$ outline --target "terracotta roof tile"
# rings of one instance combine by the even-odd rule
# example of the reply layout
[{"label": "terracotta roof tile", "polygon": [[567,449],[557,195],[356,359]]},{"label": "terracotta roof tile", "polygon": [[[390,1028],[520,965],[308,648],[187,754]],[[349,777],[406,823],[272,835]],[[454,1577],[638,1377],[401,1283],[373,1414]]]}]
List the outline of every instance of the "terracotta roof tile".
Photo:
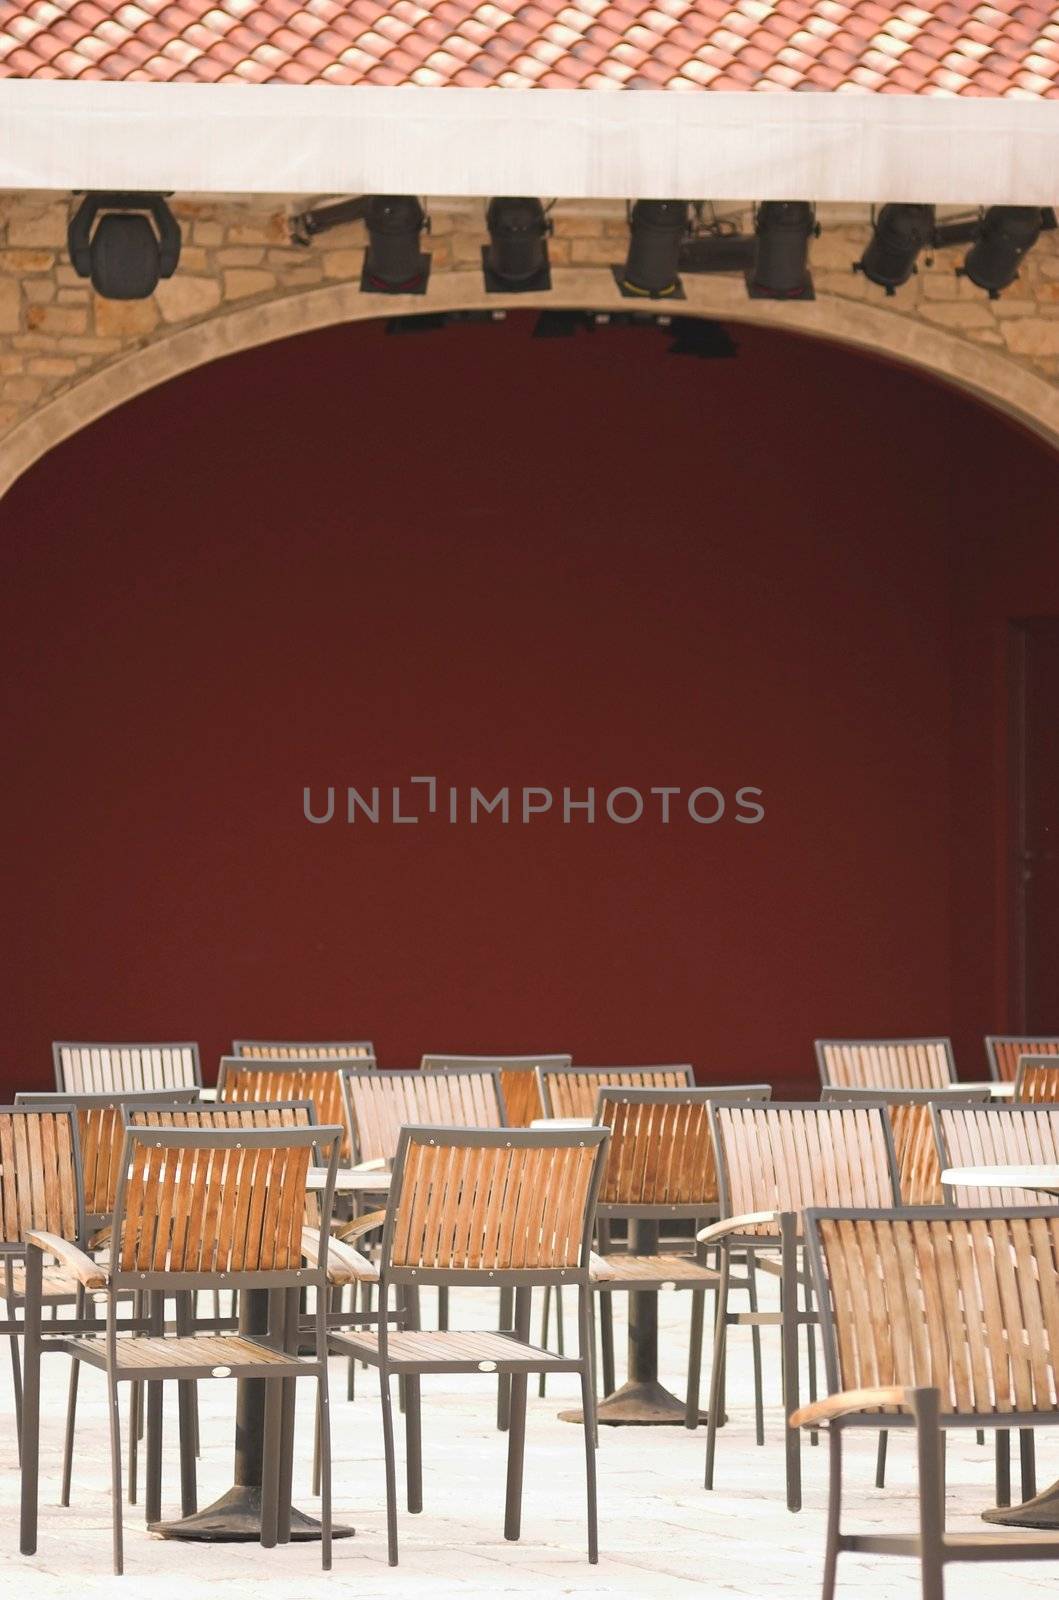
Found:
[{"label": "terracotta roof tile", "polygon": [[461,0],[251,0],[73,0],[0,0],[0,75],[4,77],[101,78],[147,81],[309,82],[614,89],[888,92],[1059,99],[1059,7],[1054,0],[931,1],[893,0],[527,0],[523,3]]}]

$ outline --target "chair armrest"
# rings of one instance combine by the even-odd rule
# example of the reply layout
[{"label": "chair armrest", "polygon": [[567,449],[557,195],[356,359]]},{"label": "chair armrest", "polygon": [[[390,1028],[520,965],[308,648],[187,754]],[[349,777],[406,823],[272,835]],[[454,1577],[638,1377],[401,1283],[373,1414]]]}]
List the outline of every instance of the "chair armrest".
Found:
[{"label": "chair armrest", "polygon": [[334,1237],[348,1245],[384,1224],[387,1214],[386,1210],[379,1209],[344,1223],[335,1230]]},{"label": "chair armrest", "polygon": [[102,1289],[108,1286],[110,1278],[109,1269],[93,1259],[78,1247],[56,1235],[46,1232],[34,1231],[27,1234],[27,1243],[45,1253],[54,1256],[87,1289]]},{"label": "chair armrest", "polygon": [[837,1393],[802,1407],[789,1417],[790,1427],[811,1427],[843,1416],[884,1407],[910,1408],[912,1390],[906,1387],[891,1386],[865,1388]]},{"label": "chair armrest", "polygon": [[591,1282],[610,1281],[617,1275],[608,1263],[606,1257],[593,1251],[589,1252],[589,1276]]},{"label": "chair armrest", "polygon": [[705,1227],[696,1234],[697,1242],[711,1242],[732,1233],[740,1233],[750,1226],[777,1221],[780,1213],[771,1211],[741,1215],[721,1220]]},{"label": "chair armrest", "polygon": [[[357,1251],[332,1238],[327,1247],[327,1280],[332,1285],[341,1286],[360,1281],[377,1282],[379,1274],[375,1265]],[[321,1245],[321,1237],[318,1229],[302,1228],[302,1255],[312,1265],[318,1265]]]}]

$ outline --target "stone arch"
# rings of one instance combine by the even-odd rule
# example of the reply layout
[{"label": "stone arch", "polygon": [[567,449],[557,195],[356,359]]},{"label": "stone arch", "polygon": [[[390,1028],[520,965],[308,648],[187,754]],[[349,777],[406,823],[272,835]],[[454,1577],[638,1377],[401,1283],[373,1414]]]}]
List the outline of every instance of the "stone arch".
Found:
[{"label": "stone arch", "polygon": [[[552,291],[517,295],[485,295],[480,272],[456,271],[435,273],[428,296],[379,298],[363,295],[355,282],[297,291],[249,306],[227,310],[153,340],[81,378],[20,423],[4,440],[0,462],[0,496],[47,452],[97,418],[151,388],[223,356],[324,327],[383,316],[460,310],[573,309],[628,311],[631,303],[619,295],[611,272],[599,267],[555,270]],[[1003,353],[883,306],[826,294],[809,304],[747,299],[742,284],[729,278],[689,278],[679,313],[774,327],[843,344],[915,367],[965,391],[1021,423],[1054,447],[1059,448],[1059,388]]]}]

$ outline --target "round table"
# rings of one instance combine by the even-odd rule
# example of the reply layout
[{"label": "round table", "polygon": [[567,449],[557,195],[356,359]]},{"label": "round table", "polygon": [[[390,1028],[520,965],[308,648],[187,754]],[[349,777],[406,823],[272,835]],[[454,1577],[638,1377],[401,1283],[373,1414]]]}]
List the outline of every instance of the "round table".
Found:
[{"label": "round table", "polygon": [[[958,1186],[1025,1189],[1043,1195],[1059,1196],[1059,1165],[1034,1165],[982,1166],[945,1168],[941,1173],[942,1184]],[[984,1520],[993,1524],[1028,1529],[1059,1531],[1059,1479],[1036,1496],[1020,1505],[1008,1507],[995,1507],[983,1513]]]},{"label": "round table", "polygon": [[[232,1487],[208,1507],[183,1518],[152,1524],[150,1530],[167,1538],[212,1542],[254,1541],[260,1538],[262,1465],[264,1431],[265,1381],[252,1379],[237,1381],[234,1472]],[[385,1195],[390,1186],[390,1171],[340,1168],[336,1175],[335,1193]],[[268,1291],[253,1291],[240,1295],[239,1332],[260,1335],[268,1330]],[[320,1538],[320,1526],[317,1520],[292,1507],[290,1539],[302,1541]],[[310,1168],[305,1184],[309,1190],[320,1191],[327,1185],[327,1168]],[[352,1536],[353,1528],[335,1525],[332,1534],[337,1538]]]}]

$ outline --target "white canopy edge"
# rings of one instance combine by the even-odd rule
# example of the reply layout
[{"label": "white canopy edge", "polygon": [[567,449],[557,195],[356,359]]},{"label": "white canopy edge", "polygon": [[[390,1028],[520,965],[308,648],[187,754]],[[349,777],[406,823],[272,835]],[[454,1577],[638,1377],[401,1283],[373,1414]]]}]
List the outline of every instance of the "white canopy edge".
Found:
[{"label": "white canopy edge", "polygon": [[521,194],[568,198],[803,199],[822,202],[908,201],[964,206],[999,204],[1052,205],[1059,197],[1059,101],[857,93],[597,91],[125,83],[0,79],[0,188],[167,190],[200,193],[320,193]]}]

